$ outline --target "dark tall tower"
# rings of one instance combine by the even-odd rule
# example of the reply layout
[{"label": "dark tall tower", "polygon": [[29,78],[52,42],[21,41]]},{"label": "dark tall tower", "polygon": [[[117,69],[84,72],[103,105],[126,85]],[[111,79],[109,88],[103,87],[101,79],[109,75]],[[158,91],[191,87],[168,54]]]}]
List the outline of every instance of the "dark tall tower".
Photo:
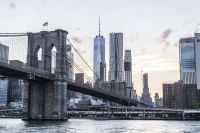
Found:
[{"label": "dark tall tower", "polygon": [[152,99],[149,92],[148,83],[148,73],[144,73],[143,76],[143,91],[141,99],[141,101],[149,105],[152,105]]}]

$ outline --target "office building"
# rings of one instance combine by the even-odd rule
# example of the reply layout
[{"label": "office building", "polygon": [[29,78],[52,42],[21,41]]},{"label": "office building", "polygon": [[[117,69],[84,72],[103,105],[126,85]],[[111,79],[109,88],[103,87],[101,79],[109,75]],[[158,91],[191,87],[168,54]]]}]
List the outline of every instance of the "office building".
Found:
[{"label": "office building", "polygon": [[149,92],[148,81],[148,73],[144,73],[143,76],[143,91],[142,96],[140,100],[145,103],[149,105],[152,105],[152,99]]},{"label": "office building", "polygon": [[94,72],[93,75],[93,81],[96,82],[97,80],[101,80],[102,81],[106,80],[106,70],[105,55],[105,39],[100,33],[100,19],[99,21],[99,35],[97,35],[94,39],[94,48],[93,53],[94,51],[93,56],[94,54],[93,61],[93,68]]},{"label": "office building", "polygon": [[[7,94],[8,84],[8,80],[0,80],[0,106],[6,106],[7,104]],[[9,48],[9,47],[4,45],[0,43],[0,62],[8,63],[6,62],[8,62]]]},{"label": "office building", "polygon": [[109,64],[109,81],[113,81],[114,80],[119,81],[123,81],[124,77],[123,79],[123,33],[110,33],[109,38],[110,43],[109,47],[110,51]]},{"label": "office building", "polygon": [[195,84],[196,82],[196,67],[195,50],[195,46],[194,37],[187,37],[189,38],[184,38],[180,39],[179,44],[179,53],[180,69],[180,79],[186,84]]},{"label": "office building", "polygon": [[180,60],[180,79],[186,84],[197,84],[197,89],[200,90],[200,33],[195,33],[193,37],[184,38],[180,39],[179,44],[179,48],[180,52],[179,56]]}]

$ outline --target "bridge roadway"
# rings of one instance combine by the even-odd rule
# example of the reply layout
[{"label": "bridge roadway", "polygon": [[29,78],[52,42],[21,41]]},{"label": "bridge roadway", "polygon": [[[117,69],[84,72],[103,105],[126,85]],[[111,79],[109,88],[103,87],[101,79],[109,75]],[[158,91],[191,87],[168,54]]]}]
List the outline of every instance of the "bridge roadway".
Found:
[{"label": "bridge roadway", "polygon": [[[40,70],[36,68],[21,64],[12,64],[8,62],[1,62],[0,60],[0,75],[10,76],[11,78],[13,77],[21,79],[22,77],[22,79],[26,78],[36,80],[51,80],[51,81],[55,80],[55,78],[54,74],[48,72],[43,70]],[[122,96],[115,94],[110,93],[103,90],[90,87],[83,85],[79,85],[73,82],[67,81],[68,85],[68,90],[69,90],[82,93],[84,94],[93,96],[108,100],[109,101],[117,103],[128,106],[128,105],[133,106],[138,106],[139,103],[142,106],[146,106],[145,105],[144,103],[140,103],[137,100]]]},{"label": "bridge roadway", "polygon": [[3,75],[12,77],[17,78],[24,78],[43,80],[54,80],[54,74],[52,74],[47,71],[42,70],[32,67],[22,64],[16,63],[18,64],[9,63],[9,61],[5,61],[5,62],[0,61],[0,74]]}]

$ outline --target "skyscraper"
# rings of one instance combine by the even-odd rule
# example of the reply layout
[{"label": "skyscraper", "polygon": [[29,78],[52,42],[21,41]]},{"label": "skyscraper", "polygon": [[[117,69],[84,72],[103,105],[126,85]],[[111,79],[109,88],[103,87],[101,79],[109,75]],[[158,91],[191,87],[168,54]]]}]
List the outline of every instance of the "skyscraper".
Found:
[{"label": "skyscraper", "polygon": [[136,98],[136,90],[134,90],[134,88],[132,80],[132,61],[131,50],[125,50],[124,61],[124,79],[126,83],[126,87],[128,92],[130,92],[130,97],[132,98]]},{"label": "skyscraper", "polygon": [[152,99],[149,92],[148,81],[148,73],[144,73],[143,76],[143,91],[142,95],[141,100],[142,101],[147,104],[150,105],[152,105]]},{"label": "skyscraper", "polygon": [[114,80],[119,81],[123,81],[123,33],[110,33],[110,50],[109,67],[109,81],[113,81]]},{"label": "skyscraper", "polygon": [[93,67],[94,72],[93,75],[93,81],[96,82],[97,80],[101,80],[102,81],[106,80],[106,70],[105,55],[105,39],[100,33],[100,19],[99,22],[99,35],[97,35],[94,39],[94,50]]},{"label": "skyscraper", "polygon": [[124,61],[124,69],[125,77],[126,87],[133,89],[131,88],[133,88],[132,77],[132,63],[131,50],[125,50]]},{"label": "skyscraper", "polygon": [[179,53],[180,69],[180,79],[184,82],[182,83],[191,84],[195,84],[196,82],[196,69],[195,48],[195,44],[194,37],[187,37],[189,38],[184,38],[180,39],[179,44]]}]

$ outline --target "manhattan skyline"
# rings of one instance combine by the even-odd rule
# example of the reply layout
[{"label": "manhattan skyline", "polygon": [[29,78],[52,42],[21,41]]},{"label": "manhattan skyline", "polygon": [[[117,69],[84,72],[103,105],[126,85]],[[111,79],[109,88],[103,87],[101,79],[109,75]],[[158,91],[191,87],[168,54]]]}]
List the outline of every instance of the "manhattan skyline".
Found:
[{"label": "manhattan skyline", "polygon": [[69,33],[69,39],[72,39],[80,51],[92,67],[93,63],[93,38],[98,32],[98,17],[101,16],[101,34],[105,37],[106,43],[105,42],[106,50],[106,62],[108,65],[109,53],[109,32],[122,32],[124,35],[124,49],[132,49],[133,66],[132,64],[134,86],[137,91],[137,95],[142,93],[141,66],[144,72],[149,72],[149,84],[150,92],[152,95],[156,92],[162,93],[162,82],[176,81],[179,77],[178,40],[182,37],[192,36],[194,33],[199,31],[199,25],[200,19],[196,17],[196,13],[200,11],[198,7],[200,2],[196,0],[188,1],[156,1],[152,3],[147,3],[143,0],[142,1],[128,0],[124,1],[120,0],[100,1],[85,0],[88,2],[77,0],[74,1],[70,0],[62,0],[58,2],[55,1],[39,0],[28,2],[24,0],[18,1],[12,1],[2,0],[0,7],[2,10],[0,14],[2,17],[0,23],[2,32],[23,32],[43,30],[42,24],[47,21],[49,22],[49,30],[53,30],[59,28],[66,29]]}]

